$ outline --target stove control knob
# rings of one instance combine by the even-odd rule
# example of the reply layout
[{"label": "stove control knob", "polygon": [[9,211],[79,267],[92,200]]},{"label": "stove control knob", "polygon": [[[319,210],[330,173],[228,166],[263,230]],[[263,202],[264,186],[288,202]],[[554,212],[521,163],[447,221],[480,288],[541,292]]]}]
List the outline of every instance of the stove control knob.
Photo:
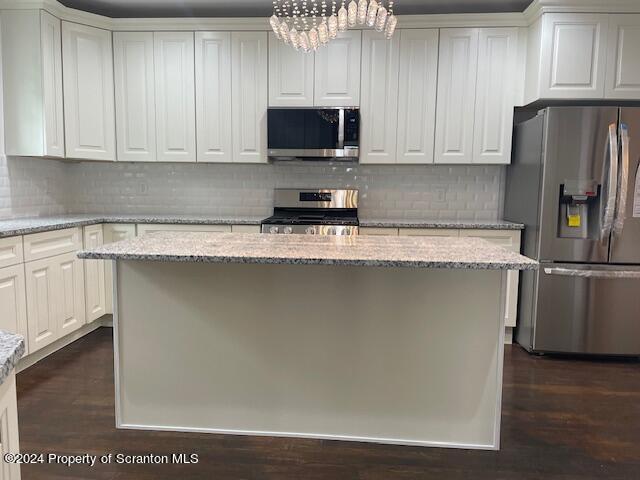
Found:
[{"label": "stove control knob", "polygon": [[308,234],[315,234],[316,232],[316,231],[315,227],[308,227],[305,229],[305,233]]},{"label": "stove control knob", "polygon": [[292,234],[293,230],[292,227],[288,226],[285,226],[283,232],[285,234]]},{"label": "stove control knob", "polygon": [[280,233],[279,232],[279,228],[276,226],[271,226],[269,229],[269,233],[274,234]]}]

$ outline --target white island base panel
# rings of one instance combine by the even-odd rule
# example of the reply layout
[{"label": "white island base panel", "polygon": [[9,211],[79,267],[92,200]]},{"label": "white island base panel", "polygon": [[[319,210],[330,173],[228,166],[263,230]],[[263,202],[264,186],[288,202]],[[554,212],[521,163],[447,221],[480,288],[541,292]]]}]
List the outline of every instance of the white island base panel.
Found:
[{"label": "white island base panel", "polygon": [[506,270],[418,269],[341,266],[279,265],[117,261],[117,308],[115,325],[116,379],[116,421],[119,428],[303,437],[445,447],[498,449],[501,404],[504,316],[502,310]]}]

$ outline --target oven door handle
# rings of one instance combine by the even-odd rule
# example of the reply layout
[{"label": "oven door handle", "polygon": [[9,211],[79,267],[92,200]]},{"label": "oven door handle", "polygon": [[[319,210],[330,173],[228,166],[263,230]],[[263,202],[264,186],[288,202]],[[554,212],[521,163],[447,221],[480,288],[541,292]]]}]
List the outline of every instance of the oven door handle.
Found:
[{"label": "oven door handle", "polygon": [[587,278],[606,279],[640,279],[640,270],[592,270],[576,269],[557,267],[551,268],[544,268],[544,273],[550,275]]}]

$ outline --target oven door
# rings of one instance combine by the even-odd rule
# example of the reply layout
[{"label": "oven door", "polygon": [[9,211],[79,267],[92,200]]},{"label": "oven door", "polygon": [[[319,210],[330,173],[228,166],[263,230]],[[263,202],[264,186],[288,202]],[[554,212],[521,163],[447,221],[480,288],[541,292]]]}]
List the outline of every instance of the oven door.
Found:
[{"label": "oven door", "polygon": [[339,108],[331,109],[269,108],[268,113],[268,157],[280,160],[302,158],[302,159],[327,158],[354,160],[358,158],[359,114],[357,109],[345,109]]}]

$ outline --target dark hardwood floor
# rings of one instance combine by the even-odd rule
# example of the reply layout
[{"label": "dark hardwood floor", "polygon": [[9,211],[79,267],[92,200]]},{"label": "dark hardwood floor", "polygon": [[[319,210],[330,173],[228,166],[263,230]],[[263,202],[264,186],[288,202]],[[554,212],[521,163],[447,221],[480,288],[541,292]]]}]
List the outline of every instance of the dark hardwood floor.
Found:
[{"label": "dark hardwood floor", "polygon": [[502,433],[502,449],[498,452],[409,447],[330,441],[115,430],[114,422],[112,329],[101,328],[19,374],[17,382],[21,448],[23,452],[52,452],[64,454],[145,454],[198,453],[200,461],[195,465],[108,465],[67,467],[58,465],[23,465],[23,479],[326,479],[392,480],[401,479],[492,479],[640,479],[640,363],[531,357],[518,347],[507,347],[505,357]]}]

